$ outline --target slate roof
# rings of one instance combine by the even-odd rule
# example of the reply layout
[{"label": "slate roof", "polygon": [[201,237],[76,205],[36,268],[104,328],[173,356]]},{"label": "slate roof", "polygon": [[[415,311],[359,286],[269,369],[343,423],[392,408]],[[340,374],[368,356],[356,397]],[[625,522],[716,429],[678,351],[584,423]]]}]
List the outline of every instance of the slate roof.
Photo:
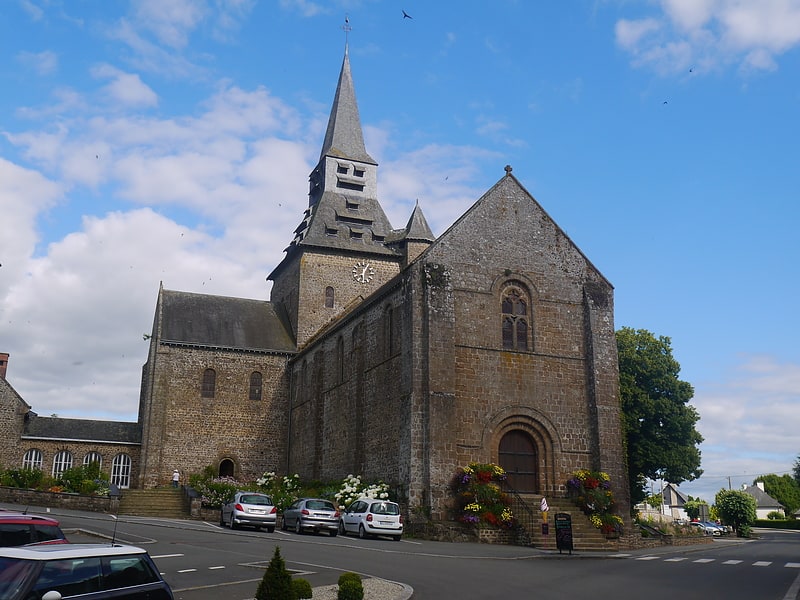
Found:
[{"label": "slate roof", "polygon": [[377,164],[373,158],[366,152],[351,72],[348,52],[346,50],[343,62],[320,156],[320,161],[326,156],[351,159],[370,164]]},{"label": "slate roof", "polygon": [[783,507],[779,502],[757,486],[748,486],[744,487],[743,491],[755,498],[757,504],[757,508],[762,509],[774,508],[778,509],[778,508],[782,509]]},{"label": "slate roof", "polygon": [[255,352],[294,353],[296,347],[287,319],[277,305],[266,301],[165,290],[162,288],[159,299],[160,343]]},{"label": "slate roof", "polygon": [[42,417],[33,412],[27,412],[22,437],[27,438],[40,438],[56,440],[74,440],[132,444],[141,444],[141,427],[139,423],[129,422],[107,421],[53,417]]}]

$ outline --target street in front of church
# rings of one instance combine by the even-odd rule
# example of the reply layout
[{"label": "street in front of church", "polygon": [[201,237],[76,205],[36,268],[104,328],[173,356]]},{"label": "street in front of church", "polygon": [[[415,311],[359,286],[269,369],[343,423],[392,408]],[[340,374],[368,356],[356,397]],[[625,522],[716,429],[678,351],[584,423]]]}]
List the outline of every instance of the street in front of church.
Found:
[{"label": "street in front of church", "polygon": [[120,542],[146,547],[179,600],[215,600],[224,595],[229,600],[250,600],[277,545],[288,567],[316,587],[335,584],[341,572],[351,571],[404,584],[414,598],[458,598],[462,600],[505,598],[602,598],[663,600],[708,598],[798,600],[800,587],[799,532],[760,530],[755,540],[724,539],[701,545],[609,553],[576,552],[571,555],[518,546],[434,542],[406,537],[401,541],[296,534],[287,532],[231,531],[208,522],[121,516],[117,521],[104,514],[59,510],[55,513],[72,541],[101,541],[113,536]]}]

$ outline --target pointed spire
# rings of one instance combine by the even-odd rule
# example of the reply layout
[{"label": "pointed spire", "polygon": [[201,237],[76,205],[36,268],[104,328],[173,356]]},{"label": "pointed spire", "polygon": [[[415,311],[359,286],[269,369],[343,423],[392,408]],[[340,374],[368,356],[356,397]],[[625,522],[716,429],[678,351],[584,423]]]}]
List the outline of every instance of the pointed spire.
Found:
[{"label": "pointed spire", "polygon": [[404,237],[406,240],[425,241],[433,242],[436,239],[431,230],[424,216],[417,200],[415,207],[409,220],[406,226]]},{"label": "pointed spire", "polygon": [[367,152],[365,147],[353,82],[351,73],[348,50],[346,46],[344,58],[322,149],[320,156],[320,161],[326,156],[348,159],[370,164],[378,164]]}]

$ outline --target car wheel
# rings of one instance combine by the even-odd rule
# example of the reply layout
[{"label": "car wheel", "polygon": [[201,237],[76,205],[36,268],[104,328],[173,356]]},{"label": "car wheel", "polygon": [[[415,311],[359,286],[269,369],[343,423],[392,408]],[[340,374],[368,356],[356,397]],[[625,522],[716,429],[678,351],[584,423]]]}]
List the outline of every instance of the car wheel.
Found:
[{"label": "car wheel", "polygon": [[287,520],[285,516],[280,520],[282,521],[281,526],[281,530],[283,531],[287,531],[288,529]]},{"label": "car wheel", "polygon": [[338,531],[342,536],[346,536],[347,532],[342,521],[340,521],[338,525]]},{"label": "car wheel", "polygon": [[298,517],[295,522],[295,527],[294,529],[296,534],[302,534],[301,521],[302,520]]},{"label": "car wheel", "polygon": [[401,539],[401,535],[397,535],[393,536],[394,541],[400,541]]},{"label": "car wheel", "polygon": [[333,530],[329,530],[329,536],[332,537],[336,537],[338,532],[336,531],[338,530],[331,529]]},{"label": "car wheel", "polygon": [[231,530],[236,530],[238,527],[235,522],[235,517],[233,511],[230,516],[230,519],[229,526]]},{"label": "car wheel", "polygon": [[275,527],[273,526],[269,526],[266,528],[268,533],[273,533],[275,529]]},{"label": "car wheel", "polygon": [[220,513],[220,523],[219,521],[220,527],[224,527],[225,525],[224,519],[224,515],[222,511]]},{"label": "car wheel", "polygon": [[367,539],[367,534],[363,525],[364,524],[360,524],[359,527],[359,538],[363,539]]}]

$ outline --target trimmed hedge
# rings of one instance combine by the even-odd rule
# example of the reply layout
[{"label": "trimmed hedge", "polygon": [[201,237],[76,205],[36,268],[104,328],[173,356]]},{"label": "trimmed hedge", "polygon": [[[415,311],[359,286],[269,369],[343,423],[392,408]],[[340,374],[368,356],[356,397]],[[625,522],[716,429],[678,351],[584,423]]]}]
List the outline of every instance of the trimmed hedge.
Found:
[{"label": "trimmed hedge", "polygon": [[800,530],[800,520],[795,519],[783,520],[757,519],[751,526],[759,528],[782,529]]}]

